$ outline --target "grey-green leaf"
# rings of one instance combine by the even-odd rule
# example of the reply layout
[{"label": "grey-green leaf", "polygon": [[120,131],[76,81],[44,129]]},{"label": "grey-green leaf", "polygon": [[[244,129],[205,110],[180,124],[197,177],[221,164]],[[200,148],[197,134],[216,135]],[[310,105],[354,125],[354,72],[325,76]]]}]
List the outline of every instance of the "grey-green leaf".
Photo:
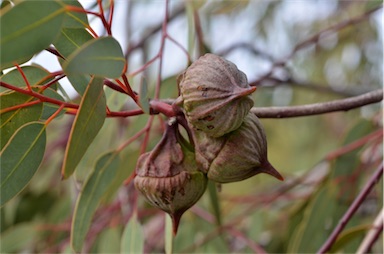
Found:
[{"label": "grey-green leaf", "polygon": [[1,70],[12,66],[16,63],[21,63],[26,61],[35,54],[43,50],[51,44],[59,32],[66,13],[66,10],[63,4],[57,1],[40,1],[37,5],[35,1],[20,1],[12,8],[8,8],[0,14],[0,32],[1,30],[0,45],[1,51],[0,60]]},{"label": "grey-green leaf", "polygon": [[83,44],[92,39],[93,39],[92,35],[86,30],[83,28],[62,28],[60,33],[54,43],[55,47],[62,56],[66,58],[72,53],[76,50],[80,48]]},{"label": "grey-green leaf", "polygon": [[124,230],[124,232],[122,236],[121,247],[121,252],[122,254],[129,253],[143,253],[144,245],[144,236],[142,227],[138,221],[136,213],[134,213],[130,219]]},{"label": "grey-green leaf", "polygon": [[[35,121],[39,120],[42,113],[43,108],[43,104],[41,103],[32,106],[15,109],[11,111],[5,112],[6,113],[1,112],[0,119],[1,120],[0,129],[1,134],[0,139],[0,149],[2,149],[7,143],[13,134],[23,125],[29,122]],[[10,92],[8,93],[2,93],[0,96],[0,107],[2,111],[8,108],[32,101],[34,99],[30,96],[26,95],[15,92]]]},{"label": "grey-green leaf", "polygon": [[0,253],[19,253],[29,245],[36,240],[37,232],[37,228],[35,224],[29,223],[22,223],[12,227],[3,232],[0,237],[1,239],[0,249]]},{"label": "grey-green leaf", "polygon": [[103,79],[99,78],[92,78],[90,83],[87,88],[81,102],[71,130],[69,140],[66,149],[62,171],[62,175],[65,180],[67,178],[72,174],[88,148],[96,136],[103,125],[106,117],[106,100],[103,88]]},{"label": "grey-green leaf", "polygon": [[[67,12],[63,22],[63,27],[70,28],[77,28],[81,27],[84,28],[88,25],[89,25],[87,16],[85,12],[81,12],[69,11],[71,12]],[[61,2],[65,3],[64,4],[77,7],[83,9],[82,5],[76,0],[66,0]]]},{"label": "grey-green leaf", "polygon": [[150,112],[150,108],[148,94],[148,86],[146,80],[143,78],[141,83],[140,86],[139,100],[141,107],[144,112],[144,113],[149,114]]},{"label": "grey-green leaf", "polygon": [[117,41],[117,40],[112,37],[100,37],[102,38],[93,39],[85,43],[68,57],[66,62],[63,63],[64,72],[69,75],[72,74],[91,74],[99,77],[116,78],[120,77],[124,71],[125,63],[125,59],[121,47]]},{"label": "grey-green leaf", "polygon": [[46,127],[43,123],[37,122],[32,122],[24,125],[13,135],[8,143],[0,152],[1,174],[0,188],[1,196],[0,205],[3,205],[21,191],[29,182],[39,167],[42,161],[44,155],[46,143]]},{"label": "grey-green leaf", "polygon": [[119,166],[119,155],[115,152],[109,152],[104,155],[97,161],[94,172],[92,172],[86,181],[80,195],[79,196],[75,208],[74,217],[72,222],[71,235],[71,245],[75,252],[79,252],[81,251],[85,238],[91,224],[92,219],[95,212],[102,197],[113,181],[117,170]]}]

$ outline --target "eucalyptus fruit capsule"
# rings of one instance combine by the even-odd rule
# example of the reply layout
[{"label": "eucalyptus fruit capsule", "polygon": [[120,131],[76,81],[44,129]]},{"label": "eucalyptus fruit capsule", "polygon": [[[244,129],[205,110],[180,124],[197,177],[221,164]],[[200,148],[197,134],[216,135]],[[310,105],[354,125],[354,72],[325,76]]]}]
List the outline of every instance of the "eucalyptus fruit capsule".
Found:
[{"label": "eucalyptus fruit capsule", "polygon": [[200,130],[212,137],[219,137],[239,128],[247,114],[254,104],[253,101],[249,95],[255,91],[256,87],[250,87],[245,74],[237,68],[235,64],[219,56],[212,54],[206,54],[193,63],[178,79],[183,106],[188,121],[195,129]]},{"label": "eucalyptus fruit capsule", "polygon": [[219,183],[227,183],[239,181],[246,179],[260,173],[266,173],[280,180],[284,180],[280,174],[269,162],[267,156],[267,143],[264,130],[257,116],[252,113],[249,113],[240,127],[236,130],[228,134],[218,138],[211,137],[202,132],[194,131],[195,146],[196,160],[199,166],[206,172],[209,179]]},{"label": "eucalyptus fruit capsule", "polygon": [[205,174],[199,171],[195,159],[194,153],[185,146],[178,129],[177,123],[171,121],[169,125],[167,125],[166,130],[161,140],[152,151],[141,155],[136,166],[136,176],[134,180],[135,187],[139,190],[150,204],[166,212],[171,216],[173,223],[173,231],[176,235],[180,219],[184,212],[191,207],[198,201],[205,191],[207,184],[207,178]]}]

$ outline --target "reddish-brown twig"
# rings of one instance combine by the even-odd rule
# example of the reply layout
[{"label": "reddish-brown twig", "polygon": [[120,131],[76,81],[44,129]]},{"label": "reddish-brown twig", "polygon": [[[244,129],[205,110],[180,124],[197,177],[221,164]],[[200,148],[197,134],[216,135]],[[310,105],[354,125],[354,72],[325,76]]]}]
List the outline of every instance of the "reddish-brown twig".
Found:
[{"label": "reddish-brown twig", "polygon": [[379,167],[368,181],[362,190],[348,209],[346,213],[343,216],[338,223],[336,227],[327,240],[317,253],[325,253],[330,250],[333,244],[337,239],[337,238],[349,221],[370,192],[375,185],[380,179],[382,177],[383,171],[383,165],[379,165],[381,166]]}]

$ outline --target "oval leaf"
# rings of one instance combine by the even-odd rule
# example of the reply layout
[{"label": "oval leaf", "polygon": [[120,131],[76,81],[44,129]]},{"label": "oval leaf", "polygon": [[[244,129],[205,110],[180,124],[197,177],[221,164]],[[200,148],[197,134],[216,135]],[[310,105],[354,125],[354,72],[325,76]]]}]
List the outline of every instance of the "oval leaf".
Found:
[{"label": "oval leaf", "polygon": [[61,26],[65,16],[65,7],[57,1],[42,1],[38,4],[33,1],[23,1],[8,9],[1,14],[0,19],[0,29],[1,33],[0,42],[1,53],[0,60],[1,70],[12,66],[16,63],[21,63],[27,60],[37,53],[49,46],[60,31]]},{"label": "oval leaf", "polygon": [[[39,66],[33,65],[31,66],[25,66],[21,67],[22,70],[26,78],[31,86],[37,86],[42,85],[47,82],[53,79],[51,78],[53,77],[49,77],[50,73],[45,69]],[[27,87],[26,83],[23,78],[23,77],[19,71],[19,70],[15,69],[1,76],[1,81],[18,87]],[[9,91],[9,89],[2,87],[0,87],[0,92],[5,91]],[[58,84],[54,84],[49,87],[56,89],[57,85]]]},{"label": "oval leaf", "polygon": [[46,141],[46,137],[45,124],[38,122],[32,122],[22,126],[12,137],[8,143],[0,153],[1,167],[1,184],[0,182],[1,198],[0,205],[3,205],[21,191],[28,183],[30,181],[40,165],[44,156]]},{"label": "oval leaf", "polygon": [[66,149],[62,171],[62,175],[65,180],[67,178],[72,174],[88,148],[100,130],[104,123],[106,115],[106,100],[103,88],[103,79],[99,78],[92,78],[90,83],[87,88],[81,102],[71,130],[69,140]]},{"label": "oval leaf", "polygon": [[97,162],[94,170],[86,181],[81,193],[78,198],[75,208],[71,231],[71,246],[76,252],[80,252],[88,230],[89,228],[94,214],[102,197],[114,179],[117,170],[119,165],[119,157],[117,153],[113,152],[109,152],[101,157]]},{"label": "oval leaf", "polygon": [[[87,16],[85,12],[75,12],[71,11],[66,13],[62,26],[67,28],[72,27],[70,28],[79,27],[83,27],[83,28],[89,25]],[[83,6],[76,0],[66,0],[61,2],[65,4],[65,5],[74,6],[83,9]]]},{"label": "oval leaf", "polygon": [[63,68],[66,74],[88,74],[95,75],[100,77],[117,78],[121,76],[124,70],[125,60],[122,50],[118,42],[112,37],[101,37],[87,42],[69,56],[66,62],[63,63]]},{"label": "oval leaf", "polygon": [[[142,227],[137,218],[137,214],[135,212],[130,219],[124,230],[122,237],[121,246],[121,253],[143,253],[144,247],[144,236]],[[172,233],[172,221],[171,223],[171,235]]]},{"label": "oval leaf", "polygon": [[[0,145],[1,149],[5,146],[13,134],[23,125],[29,122],[35,121],[39,120],[42,113],[43,107],[42,103],[40,103],[35,105],[27,107],[16,109],[5,113],[1,113],[0,118],[1,122],[0,129],[1,135],[0,141],[1,139]],[[22,104],[33,100],[34,99],[30,96],[14,92],[9,93],[5,93],[1,94],[0,99],[0,107],[2,111],[10,107]]]},{"label": "oval leaf", "polygon": [[93,39],[92,35],[83,28],[63,28],[54,43],[55,47],[61,55],[65,58],[66,58],[76,50],[80,48],[83,44]]}]

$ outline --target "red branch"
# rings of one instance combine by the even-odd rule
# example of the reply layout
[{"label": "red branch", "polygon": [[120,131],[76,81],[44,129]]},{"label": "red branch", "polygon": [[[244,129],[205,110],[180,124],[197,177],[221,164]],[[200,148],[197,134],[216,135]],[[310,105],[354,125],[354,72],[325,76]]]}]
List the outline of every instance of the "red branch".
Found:
[{"label": "red branch", "polygon": [[363,202],[377,182],[379,181],[382,176],[383,172],[383,166],[381,165],[375,172],[366,184],[363,189],[356,198],[345,214],[343,216],[334,230],[330,236],[318,252],[319,253],[325,253],[329,251],[333,244],[337,239],[337,238],[341,232],[347,224],[359,207]]},{"label": "red branch", "polygon": [[32,96],[39,99],[39,100],[43,102],[47,102],[52,103],[58,105],[63,105],[67,108],[71,108],[78,109],[79,107],[79,105],[68,103],[55,99],[45,96],[39,93],[32,91],[34,90],[29,91],[9,84],[2,81],[0,81],[0,85],[11,90],[13,90],[20,93]]}]

